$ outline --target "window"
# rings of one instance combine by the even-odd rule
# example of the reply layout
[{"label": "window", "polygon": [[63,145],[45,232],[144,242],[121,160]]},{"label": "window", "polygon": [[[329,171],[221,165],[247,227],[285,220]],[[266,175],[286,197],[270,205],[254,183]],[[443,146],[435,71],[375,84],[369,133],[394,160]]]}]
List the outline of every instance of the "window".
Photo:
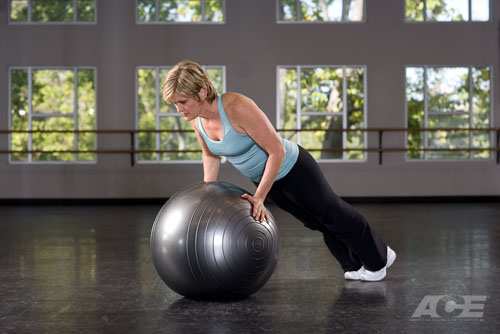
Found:
[{"label": "window", "polygon": [[[407,139],[407,148],[486,148],[490,147],[491,137],[490,132],[480,129],[490,127],[491,101],[491,72],[490,67],[440,67],[419,66],[419,67],[406,67],[406,97],[408,130]],[[432,151],[428,152],[414,151],[408,152],[408,159],[490,159],[490,151],[478,151]],[[455,131],[411,131],[418,128],[434,128],[445,129],[449,128],[458,129]],[[459,130],[468,128],[476,130]]]},{"label": "window", "polygon": [[[42,150],[46,151],[75,150],[95,150],[96,138],[95,134],[91,132],[74,133],[73,130],[96,130],[95,68],[59,68],[55,69],[45,68],[24,67],[10,69],[10,130],[20,130],[24,131],[33,130],[62,130],[71,132],[17,133],[12,133],[9,138],[11,150]],[[95,161],[95,153],[14,153],[10,155],[10,162],[82,162]]]},{"label": "window", "polygon": [[136,19],[137,23],[224,23],[224,0],[137,0],[137,15]]},{"label": "window", "polygon": [[[166,103],[162,96],[162,85],[171,67],[138,67],[137,72],[137,118],[139,130],[175,130],[171,132],[141,132],[138,136],[138,145],[140,150],[201,151],[200,146],[191,125],[177,112],[175,106]],[[187,161],[192,160],[201,161],[201,152],[171,152],[161,153],[138,153],[138,162],[158,162]],[[225,68],[220,66],[203,66],[219,94],[225,92]]]},{"label": "window", "polygon": [[9,22],[12,23],[96,23],[96,7],[95,0],[14,0],[10,0],[10,5]]},{"label": "window", "polygon": [[[363,128],[365,123],[365,68],[360,66],[332,66],[322,67],[300,66],[289,67],[285,66],[278,68],[278,115],[277,127],[287,129],[280,134],[285,138],[294,141],[310,151],[316,159],[337,160],[362,160],[366,158],[363,151],[352,150],[343,152],[339,149],[362,149],[366,146],[364,132],[356,129]],[[285,131],[290,129],[303,131]],[[340,131],[347,128],[351,131]]]},{"label": "window", "polygon": [[439,22],[464,21],[489,21],[490,17],[490,5],[489,0],[410,0],[406,0],[406,20],[418,22],[426,21]]},{"label": "window", "polygon": [[364,17],[364,0],[278,0],[279,9],[278,10],[279,16],[278,21],[287,23],[294,22],[356,22],[363,21]]}]

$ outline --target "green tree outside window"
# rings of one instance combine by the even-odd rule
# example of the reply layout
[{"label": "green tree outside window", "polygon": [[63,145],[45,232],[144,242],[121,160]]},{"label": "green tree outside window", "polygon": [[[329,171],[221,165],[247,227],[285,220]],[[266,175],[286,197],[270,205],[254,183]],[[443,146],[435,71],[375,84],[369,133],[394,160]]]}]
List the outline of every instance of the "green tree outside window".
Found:
[{"label": "green tree outside window", "polygon": [[[287,129],[281,133],[283,137],[296,142],[305,148],[311,150],[311,154],[317,159],[330,160],[361,160],[366,157],[363,151],[350,150],[343,153],[340,149],[363,149],[365,145],[365,135],[363,131],[355,131],[364,127],[365,111],[364,95],[365,69],[361,67],[312,67],[298,66],[296,67],[279,67],[278,72],[279,81],[278,120],[278,128]],[[293,131],[294,129],[311,131]],[[342,129],[348,129],[353,130],[348,132]]]},{"label": "green tree outside window", "polygon": [[284,22],[348,22],[363,21],[364,13],[364,0],[278,0],[279,10],[279,21]]},{"label": "green tree outside window", "polygon": [[137,3],[137,21],[143,23],[173,23],[177,22],[192,23],[220,23],[224,21],[224,0],[139,0]]},{"label": "green tree outside window", "polygon": [[406,0],[406,20],[413,22],[421,22],[425,21],[434,22],[471,21],[488,21],[490,18],[490,0]]},{"label": "green tree outside window", "polygon": [[[491,132],[480,129],[490,127],[491,103],[490,67],[406,67],[406,98],[408,127],[407,142],[407,147],[419,149],[426,148],[489,148],[491,143]],[[429,152],[413,151],[407,153],[408,159],[487,159],[491,156],[489,150],[470,152],[465,151],[447,152],[433,151]],[[453,131],[418,131],[419,128],[444,128],[457,129]],[[460,130],[474,128],[474,131]]]},{"label": "green tree outside window", "polygon": [[10,22],[17,23],[92,23],[96,21],[95,17],[96,7],[95,0],[30,0],[10,0],[10,17]]},{"label": "green tree outside window", "polygon": [[[95,130],[95,70],[86,68],[68,69],[13,68],[10,72],[11,102],[10,126],[11,130],[41,130],[45,131],[56,130]],[[10,135],[10,146],[12,151],[31,150],[56,151],[79,150],[84,151],[95,150],[95,133],[68,133],[48,132],[34,133],[14,133]],[[10,159],[14,162],[38,162],[43,161],[72,162],[95,161],[95,153],[36,153],[12,153]]]}]

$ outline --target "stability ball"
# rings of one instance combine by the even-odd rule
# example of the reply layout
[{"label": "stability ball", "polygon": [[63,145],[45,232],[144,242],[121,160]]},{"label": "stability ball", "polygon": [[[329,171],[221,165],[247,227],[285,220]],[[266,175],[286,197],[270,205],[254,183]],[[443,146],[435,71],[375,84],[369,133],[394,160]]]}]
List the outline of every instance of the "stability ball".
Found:
[{"label": "stability ball", "polygon": [[160,278],[175,292],[192,299],[229,299],[246,297],[260,289],[270,278],[278,261],[280,245],[278,229],[273,218],[269,212],[270,221],[261,223],[253,219],[251,203],[239,197],[247,191],[230,183],[220,182],[210,182],[208,183],[196,183],[181,190],[172,196],[161,209],[157,215],[152,229],[150,243],[153,262]]}]

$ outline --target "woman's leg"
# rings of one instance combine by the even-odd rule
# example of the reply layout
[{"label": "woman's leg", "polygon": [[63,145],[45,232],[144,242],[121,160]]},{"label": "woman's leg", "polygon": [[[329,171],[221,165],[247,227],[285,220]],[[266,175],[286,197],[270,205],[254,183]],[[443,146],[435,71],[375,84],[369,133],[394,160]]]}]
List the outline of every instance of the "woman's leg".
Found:
[{"label": "woman's leg", "polygon": [[280,189],[273,188],[269,193],[268,197],[275,205],[288,212],[298,219],[307,227],[313,230],[318,230],[322,232],[324,241],[332,255],[334,256],[341,265],[344,271],[357,271],[362,265],[358,257],[341,241],[334,236],[329,230],[324,228],[321,223],[304,211],[298,206],[289,200]]},{"label": "woman's leg", "polygon": [[317,222],[334,237],[339,240],[359,258],[366,269],[376,271],[385,267],[387,260],[387,245],[374,231],[363,216],[348,204],[338,197],[329,186],[317,163],[307,151],[299,146],[299,157],[297,163],[285,178],[275,182],[270,192],[278,191],[299,209],[295,211],[305,212]]}]

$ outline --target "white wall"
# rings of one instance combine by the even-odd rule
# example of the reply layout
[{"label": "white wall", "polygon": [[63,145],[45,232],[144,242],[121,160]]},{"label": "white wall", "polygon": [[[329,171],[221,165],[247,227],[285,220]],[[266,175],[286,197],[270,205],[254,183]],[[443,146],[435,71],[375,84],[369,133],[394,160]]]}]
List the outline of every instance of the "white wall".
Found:
[{"label": "white wall", "polygon": [[[135,25],[135,0],[97,0],[98,10],[97,25],[7,25],[7,0],[0,1],[0,129],[8,129],[8,66],[97,66],[98,129],[135,129],[135,67],[142,65],[172,65],[183,59],[192,59],[206,65],[226,65],[227,90],[241,92],[253,98],[275,123],[276,109],[276,66],[281,65],[336,64],[362,64],[367,66],[367,103],[368,127],[405,127],[404,65],[492,65],[494,83],[493,126],[500,127],[499,60],[499,5],[495,3],[492,23],[404,24],[404,0],[367,0],[366,24],[276,24],[276,2],[272,0],[226,0],[226,25]],[[202,166],[195,164],[130,165],[130,157],[125,155],[99,155],[96,165],[10,165],[6,154],[0,154],[0,198],[144,198],[169,196],[179,188],[202,179]],[[385,153],[383,164],[378,165],[378,153],[369,153],[367,163],[322,163],[321,167],[337,193],[343,196],[437,196],[460,195],[500,195],[500,167],[495,161],[431,162],[405,162],[405,153]],[[98,135],[99,149],[127,149],[130,143],[127,135]],[[253,189],[250,182],[239,175],[232,167],[225,165],[221,171],[221,179]],[[404,133],[384,134],[385,147],[404,147]],[[377,147],[378,141],[376,134],[369,134],[368,147]],[[8,148],[7,135],[0,135],[0,150]]]}]

